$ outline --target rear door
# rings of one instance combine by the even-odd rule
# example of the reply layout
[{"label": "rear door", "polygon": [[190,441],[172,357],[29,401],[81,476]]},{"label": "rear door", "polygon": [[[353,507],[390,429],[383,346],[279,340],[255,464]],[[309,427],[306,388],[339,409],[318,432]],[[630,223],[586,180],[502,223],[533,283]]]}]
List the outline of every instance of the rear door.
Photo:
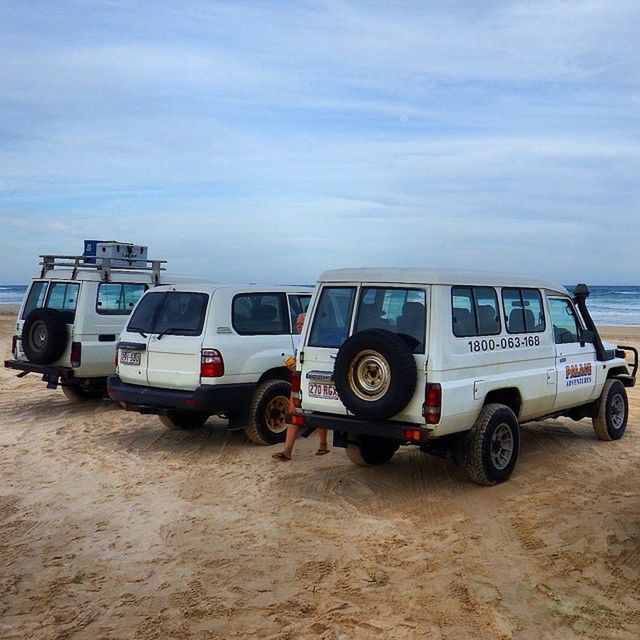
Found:
[{"label": "rear door", "polygon": [[353,311],[359,286],[355,284],[326,284],[320,289],[311,319],[312,323],[307,329],[305,343],[303,350],[303,373],[301,384],[304,410],[323,411],[340,414],[347,414],[346,409],[339,399],[332,378],[335,358],[340,347],[350,334]]},{"label": "rear door", "polygon": [[209,294],[189,291],[168,291],[156,313],[152,331],[149,337],[147,349],[147,384],[153,387],[187,390],[195,390],[200,384],[200,369],[202,338],[209,298]]},{"label": "rear door", "polygon": [[572,304],[568,298],[556,297],[549,297],[549,303],[556,349],[556,363],[557,391],[554,406],[554,410],[564,409],[586,403],[593,399],[595,391],[597,362],[594,344],[580,342],[582,329]]},{"label": "rear door", "polygon": [[147,371],[148,367],[148,349],[151,333],[154,329],[154,322],[167,292],[149,292],[142,296],[139,302],[133,311],[124,331],[120,335],[117,358],[118,364],[117,372],[122,381],[131,384],[148,385]]}]

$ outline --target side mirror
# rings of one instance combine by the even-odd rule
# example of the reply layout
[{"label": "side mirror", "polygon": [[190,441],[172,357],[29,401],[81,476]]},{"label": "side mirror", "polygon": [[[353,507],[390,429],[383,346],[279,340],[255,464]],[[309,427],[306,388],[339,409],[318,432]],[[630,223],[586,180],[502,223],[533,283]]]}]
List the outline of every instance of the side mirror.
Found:
[{"label": "side mirror", "polygon": [[594,344],[595,342],[595,335],[594,331],[586,330],[582,332],[581,337],[581,344],[584,346],[585,343]]}]

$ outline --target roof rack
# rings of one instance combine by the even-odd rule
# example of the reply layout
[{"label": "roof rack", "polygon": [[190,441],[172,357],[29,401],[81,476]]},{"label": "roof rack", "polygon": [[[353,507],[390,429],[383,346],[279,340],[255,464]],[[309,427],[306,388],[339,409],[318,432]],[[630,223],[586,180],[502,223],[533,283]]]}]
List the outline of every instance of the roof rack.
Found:
[{"label": "roof rack", "polygon": [[152,260],[132,259],[130,265],[122,265],[125,259],[119,258],[58,255],[40,255],[42,268],[40,277],[44,277],[48,271],[62,267],[69,267],[73,269],[72,278],[76,278],[78,270],[100,270],[102,282],[107,282],[111,280],[112,272],[131,271],[147,271],[153,273],[154,284],[159,284],[160,272],[166,269],[161,265],[166,264],[166,260]]}]

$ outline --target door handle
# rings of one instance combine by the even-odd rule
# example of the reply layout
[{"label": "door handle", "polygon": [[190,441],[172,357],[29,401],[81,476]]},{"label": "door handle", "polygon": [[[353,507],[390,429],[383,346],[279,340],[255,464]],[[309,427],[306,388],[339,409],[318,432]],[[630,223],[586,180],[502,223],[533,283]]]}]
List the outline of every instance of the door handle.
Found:
[{"label": "door handle", "polygon": [[565,357],[563,357],[559,359],[559,362],[562,363],[566,362],[567,358]]}]

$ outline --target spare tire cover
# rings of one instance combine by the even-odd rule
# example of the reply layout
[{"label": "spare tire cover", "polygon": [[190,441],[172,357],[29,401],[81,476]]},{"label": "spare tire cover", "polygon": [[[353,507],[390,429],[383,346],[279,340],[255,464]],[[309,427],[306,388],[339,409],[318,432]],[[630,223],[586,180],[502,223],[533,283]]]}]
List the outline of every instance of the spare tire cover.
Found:
[{"label": "spare tire cover", "polygon": [[22,348],[28,360],[36,364],[49,364],[58,360],[64,352],[67,344],[67,328],[63,317],[59,311],[48,308],[38,308],[30,312],[24,323],[22,333]]},{"label": "spare tire cover", "polygon": [[338,395],[347,409],[357,416],[383,420],[399,413],[411,399],[415,390],[417,378],[417,369],[412,351],[405,341],[396,334],[382,329],[369,329],[357,333],[348,338],[340,348],[336,357],[333,377]]}]

